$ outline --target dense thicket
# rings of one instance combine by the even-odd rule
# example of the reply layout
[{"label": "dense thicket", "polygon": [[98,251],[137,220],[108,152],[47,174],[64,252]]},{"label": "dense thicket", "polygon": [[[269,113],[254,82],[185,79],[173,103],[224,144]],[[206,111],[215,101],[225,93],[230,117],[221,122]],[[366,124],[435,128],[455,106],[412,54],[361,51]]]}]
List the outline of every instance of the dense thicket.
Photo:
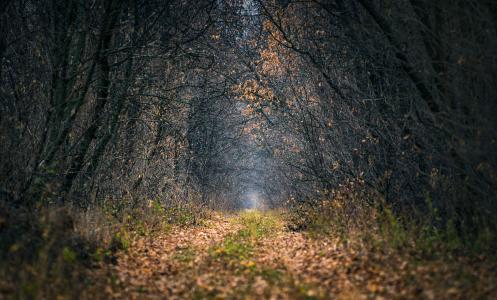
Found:
[{"label": "dense thicket", "polygon": [[470,235],[482,230],[495,230],[496,188],[497,65],[497,5],[492,1],[442,1],[414,0],[392,1],[253,1],[178,1],[112,0],[28,1],[6,0],[1,8],[0,71],[0,153],[1,193],[16,206],[37,203],[71,202],[85,207],[109,201],[133,205],[146,199],[156,199],[167,205],[177,201],[191,201],[226,208],[241,207],[249,195],[259,194],[268,206],[307,202],[314,206],[322,198],[332,199],[338,193],[364,191],[364,203],[387,202],[402,214],[410,215],[435,209],[437,227],[454,221],[460,233]]},{"label": "dense thicket", "polygon": [[464,234],[472,235],[479,230],[495,229],[496,195],[495,127],[497,110],[496,103],[497,89],[493,83],[497,77],[495,49],[496,5],[490,1],[379,1],[310,1],[295,3],[275,4],[260,2],[262,12],[266,18],[266,29],[274,46],[271,50],[277,53],[278,67],[261,71],[269,78],[267,86],[277,92],[275,103],[279,128],[288,134],[282,135],[282,143],[291,138],[290,147],[296,147],[295,152],[281,146],[280,150],[290,173],[297,171],[299,185],[313,183],[311,199],[322,198],[313,191],[335,194],[341,189],[347,192],[359,189],[372,190],[375,195],[363,200],[382,199],[404,213],[437,211],[434,223],[444,227],[450,221]]}]

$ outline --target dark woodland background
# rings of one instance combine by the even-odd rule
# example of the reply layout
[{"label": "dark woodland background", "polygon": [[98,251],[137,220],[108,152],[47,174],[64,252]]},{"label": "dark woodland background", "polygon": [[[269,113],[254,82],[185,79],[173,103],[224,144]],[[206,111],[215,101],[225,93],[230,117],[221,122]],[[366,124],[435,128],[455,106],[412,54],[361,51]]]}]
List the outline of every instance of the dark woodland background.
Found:
[{"label": "dark woodland background", "polygon": [[[356,226],[371,210],[386,211],[404,227],[415,226],[419,235],[435,236],[461,253],[492,253],[497,242],[497,2],[490,0],[383,0],[317,1],[254,0],[248,1],[186,0],[66,0],[3,0],[0,8],[0,252],[6,271],[10,262],[34,261],[43,242],[40,236],[50,218],[63,218],[62,222],[77,223],[78,216],[109,213],[118,221],[129,211],[137,219],[148,219],[150,202],[172,212],[168,220],[190,215],[194,224],[204,210],[235,210],[253,206],[247,199],[255,194],[265,208],[288,208],[295,216],[294,230],[306,229],[319,214],[324,219],[342,220],[344,229]],[[69,244],[85,243],[78,238],[70,238]]]}]

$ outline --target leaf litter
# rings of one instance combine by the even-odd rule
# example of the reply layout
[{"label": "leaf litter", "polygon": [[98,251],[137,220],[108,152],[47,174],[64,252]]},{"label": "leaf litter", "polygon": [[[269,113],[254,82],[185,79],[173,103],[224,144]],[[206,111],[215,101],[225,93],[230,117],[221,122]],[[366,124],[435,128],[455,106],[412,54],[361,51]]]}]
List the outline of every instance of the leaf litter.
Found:
[{"label": "leaf litter", "polygon": [[[488,265],[485,260],[477,261],[464,258],[441,258],[422,260],[408,253],[348,246],[336,238],[329,236],[314,237],[305,232],[296,232],[286,229],[284,216],[277,213],[255,213],[255,223],[249,220],[249,225],[240,215],[216,213],[202,225],[191,227],[175,227],[167,233],[136,238],[128,250],[117,253],[117,264],[104,266],[99,272],[105,272],[111,283],[105,286],[105,298],[125,299],[420,299],[491,299],[497,297],[496,265]],[[258,218],[273,219],[275,223],[265,230],[258,228],[265,225],[263,221],[259,222]]]}]

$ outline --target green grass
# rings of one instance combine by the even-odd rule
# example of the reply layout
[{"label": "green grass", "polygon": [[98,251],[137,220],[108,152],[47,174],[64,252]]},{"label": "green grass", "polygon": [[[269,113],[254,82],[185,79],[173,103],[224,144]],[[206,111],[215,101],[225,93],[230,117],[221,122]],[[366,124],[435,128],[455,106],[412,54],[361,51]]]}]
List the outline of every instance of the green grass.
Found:
[{"label": "green grass", "polygon": [[[283,227],[281,218],[276,212],[245,211],[237,214],[231,221],[233,225],[241,227],[238,231],[227,236],[223,241],[209,249],[210,257],[216,261],[221,263],[235,274],[242,274],[247,279],[246,283],[239,286],[233,296],[237,299],[243,299],[253,292],[252,287],[255,283],[257,278],[261,278],[271,285],[282,285],[285,274],[284,270],[276,269],[258,264],[255,258],[259,241],[266,238],[270,237]],[[214,299],[217,295],[216,291],[208,291],[198,290],[195,295],[199,299]]]},{"label": "green grass", "polygon": [[241,212],[235,220],[235,221],[243,226],[243,228],[241,231],[242,234],[253,239],[259,239],[269,235],[277,231],[278,227],[282,226],[278,216],[273,212],[249,211],[244,211],[246,212]]},{"label": "green grass", "polygon": [[[280,223],[279,219],[272,213],[256,211],[246,211],[241,213],[231,221],[242,227],[238,232],[228,235],[223,242],[211,248],[210,253],[215,256],[220,257],[224,256],[231,259],[246,260],[250,259],[253,255],[253,250],[257,241],[265,237],[269,236],[276,231]],[[250,266],[252,264],[246,263]]]}]

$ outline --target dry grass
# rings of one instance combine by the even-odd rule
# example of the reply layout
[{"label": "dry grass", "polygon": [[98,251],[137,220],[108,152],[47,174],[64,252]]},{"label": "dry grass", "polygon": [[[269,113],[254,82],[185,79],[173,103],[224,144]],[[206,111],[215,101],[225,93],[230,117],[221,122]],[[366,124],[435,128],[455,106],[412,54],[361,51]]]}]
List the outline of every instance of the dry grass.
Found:
[{"label": "dry grass", "polygon": [[86,294],[89,298],[94,297],[102,283],[107,284],[109,279],[100,277],[109,275],[94,270],[116,263],[116,252],[126,251],[138,237],[158,235],[170,231],[173,225],[186,226],[197,224],[208,213],[191,205],[173,206],[166,209],[155,201],[144,201],[143,205],[132,208],[120,204],[120,208],[110,205],[102,206],[84,210],[70,205],[53,205],[27,208],[10,206],[5,202],[0,203],[0,294],[8,298],[51,299],[59,297],[79,298]]}]

